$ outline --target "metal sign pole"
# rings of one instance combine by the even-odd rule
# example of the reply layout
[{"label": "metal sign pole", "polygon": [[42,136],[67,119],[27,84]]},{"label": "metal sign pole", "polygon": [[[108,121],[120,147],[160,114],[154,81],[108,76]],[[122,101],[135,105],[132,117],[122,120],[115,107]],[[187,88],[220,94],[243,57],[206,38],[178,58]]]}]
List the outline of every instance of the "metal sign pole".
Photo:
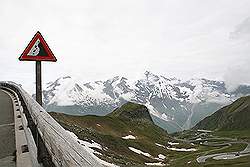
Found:
[{"label": "metal sign pole", "polygon": [[42,107],[42,88],[41,81],[42,83],[41,78],[41,61],[36,61],[36,100]]}]

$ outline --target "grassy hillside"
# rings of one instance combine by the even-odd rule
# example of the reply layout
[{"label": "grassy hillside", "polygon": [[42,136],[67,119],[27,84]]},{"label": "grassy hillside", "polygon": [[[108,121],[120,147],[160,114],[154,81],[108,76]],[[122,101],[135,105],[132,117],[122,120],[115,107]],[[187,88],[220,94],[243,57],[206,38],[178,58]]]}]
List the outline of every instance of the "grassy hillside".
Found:
[{"label": "grassy hillside", "polygon": [[153,121],[148,111],[147,107],[146,107],[142,105],[130,102],[129,102],[125,104],[121,107],[116,109],[111,113],[107,115],[110,117],[117,118],[128,121],[137,122],[141,122],[153,124]]},{"label": "grassy hillside", "polygon": [[[97,150],[103,155],[96,155],[106,161],[114,163],[120,166],[145,166],[145,163],[149,163],[160,162],[164,164],[167,164],[169,160],[168,158],[161,160],[162,161],[157,160],[159,154],[169,156],[171,151],[164,148],[156,145],[156,143],[163,145],[168,145],[168,142],[176,142],[173,138],[169,137],[166,131],[159,127],[154,124],[148,110],[145,106],[137,104],[132,103],[128,103],[115,110],[107,116],[95,116],[91,115],[85,116],[76,116],[68,115],[60,113],[50,113],[64,128],[70,131],[75,133],[80,139],[87,141],[93,141],[102,145],[103,150]],[[151,157],[148,157],[141,154],[138,154],[130,150],[129,147],[135,148],[151,155]],[[125,139],[121,138],[130,135],[135,136],[135,139]],[[190,147],[189,145],[184,143],[180,143],[179,146],[182,147]],[[186,153],[181,153],[180,156],[184,154]]]},{"label": "grassy hillside", "polygon": [[198,129],[219,130],[249,130],[250,128],[250,96],[248,96],[240,98],[231,104],[227,106],[226,106],[212,114],[211,116],[207,117],[198,123],[194,128],[194,129]]},{"label": "grassy hillside", "polygon": [[[106,116],[95,116],[91,115],[85,116],[75,116],[58,113],[50,113],[63,127],[77,135],[80,140],[92,143],[99,143],[102,148],[94,147],[90,147],[95,151],[94,154],[101,159],[114,164],[124,167],[137,167],[158,165],[159,166],[170,166],[181,167],[185,166],[196,167],[202,166],[213,167],[219,167],[223,164],[228,164],[225,166],[232,167],[236,165],[244,167],[249,165],[249,155],[232,160],[215,160],[211,158],[207,159],[204,163],[197,162],[197,157],[215,153],[221,153],[235,151],[241,151],[246,147],[246,143],[235,143],[235,137],[231,139],[231,131],[219,131],[220,133],[211,132],[211,133],[193,130],[181,132],[176,134],[168,135],[166,131],[155,125],[146,107],[142,105],[131,103],[127,103]],[[244,135],[238,131],[234,135],[242,136],[244,140],[249,142],[249,135],[244,133]],[[129,135],[135,138],[125,139]],[[227,145],[228,141],[233,143],[229,146]],[[133,151],[133,149],[139,150],[141,153]],[[234,113],[237,107],[233,110],[229,113]],[[222,145],[212,146],[217,143]],[[212,145],[207,144],[212,142]],[[80,145],[82,143],[78,141]]]}]

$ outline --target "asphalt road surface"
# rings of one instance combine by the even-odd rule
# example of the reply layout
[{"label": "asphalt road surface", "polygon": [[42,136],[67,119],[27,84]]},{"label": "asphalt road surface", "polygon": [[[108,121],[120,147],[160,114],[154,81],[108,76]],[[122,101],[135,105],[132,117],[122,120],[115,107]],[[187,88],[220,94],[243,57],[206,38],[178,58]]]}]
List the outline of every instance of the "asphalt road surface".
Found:
[{"label": "asphalt road surface", "polygon": [[[219,153],[213,154],[202,156],[201,156],[196,159],[198,163],[204,163],[208,158],[212,158],[216,160],[229,159],[235,159],[241,157],[250,155],[250,143],[245,142],[241,142],[239,141],[237,142],[232,142],[224,143],[224,145],[231,145],[237,143],[242,143],[247,144],[246,148],[244,150],[237,152],[231,152]],[[210,145],[211,146],[216,146],[216,144],[205,144],[208,146]]]},{"label": "asphalt road surface", "polygon": [[12,101],[8,94],[7,94],[3,91],[0,88],[0,166],[3,167],[15,167],[15,160],[14,162],[15,154],[15,140],[14,121],[14,117],[13,106]]}]

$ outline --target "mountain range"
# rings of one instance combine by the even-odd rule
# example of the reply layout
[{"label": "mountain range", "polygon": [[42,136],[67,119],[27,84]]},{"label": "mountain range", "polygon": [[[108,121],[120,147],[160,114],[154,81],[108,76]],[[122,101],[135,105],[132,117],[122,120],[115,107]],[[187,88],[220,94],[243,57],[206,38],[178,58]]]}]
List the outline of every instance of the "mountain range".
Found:
[{"label": "mountain range", "polygon": [[201,120],[210,115],[220,108],[231,103],[240,97],[245,96],[250,94],[250,85],[240,85],[235,91],[227,91],[224,81],[215,81],[202,78],[186,80],[182,80],[175,78],[169,78],[165,76],[153,74],[147,70],[139,80],[132,80],[119,76],[103,81],[85,82],[69,76],[58,78],[57,80],[48,83],[43,91],[43,102],[47,111],[61,112],[73,115],[89,115],[89,114],[102,116],[108,114],[113,110],[119,107],[129,101],[145,105],[149,110],[153,120],[157,125],[165,129],[170,133],[192,128],[197,123]]}]

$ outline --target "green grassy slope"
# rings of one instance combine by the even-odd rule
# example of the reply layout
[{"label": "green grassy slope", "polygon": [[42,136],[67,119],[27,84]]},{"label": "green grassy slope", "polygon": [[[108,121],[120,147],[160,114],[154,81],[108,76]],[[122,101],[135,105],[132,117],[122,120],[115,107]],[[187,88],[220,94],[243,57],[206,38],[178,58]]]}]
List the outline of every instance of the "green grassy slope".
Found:
[{"label": "green grassy slope", "polygon": [[248,96],[240,98],[231,104],[215,112],[215,113],[199,122],[194,128],[194,129],[198,129],[219,130],[249,130],[250,128],[250,96]]},{"label": "green grassy slope", "polygon": [[[173,138],[169,137],[166,131],[159,127],[154,124],[148,110],[145,106],[137,104],[131,103],[127,103],[122,106],[106,116],[95,116],[91,115],[85,116],[76,116],[68,115],[60,113],[50,113],[52,117],[58,121],[64,128],[75,133],[80,139],[87,141],[94,141],[102,145],[103,148],[107,148],[108,149],[98,150],[102,155],[97,155],[102,159],[119,165],[120,166],[145,166],[145,162],[160,162],[156,159],[160,153],[166,156],[170,155],[172,151],[163,148],[156,145],[155,143],[158,143],[162,145],[168,145],[168,141],[176,142]],[[149,154],[153,157],[149,157],[132,152],[128,147],[133,147]],[[131,139],[128,140],[121,138],[128,135],[132,135],[136,137],[135,141]],[[180,143],[179,146],[188,148],[191,146],[185,143]],[[167,157],[162,163],[167,164],[169,160]],[[180,156],[186,154],[188,153],[180,153]]]},{"label": "green grassy slope", "polygon": [[[92,115],[84,116],[76,116],[59,113],[50,113],[64,128],[76,134],[79,139],[90,142],[98,142],[102,147],[102,149],[92,148],[100,153],[95,155],[108,162],[113,163],[122,167],[137,167],[148,166],[144,163],[158,163],[160,162],[166,166],[183,167],[183,166],[198,167],[200,166],[215,167],[225,166],[232,167],[236,165],[243,167],[250,165],[249,156],[244,157],[233,160],[214,160],[211,158],[204,163],[198,163],[196,159],[197,157],[214,153],[220,153],[234,151],[240,151],[246,147],[246,143],[236,143],[229,146],[212,146],[204,145],[203,142],[206,141],[216,143],[221,143],[233,141],[236,137],[241,140],[250,141],[250,134],[238,131],[233,132],[229,131],[219,131],[208,133],[201,132],[194,130],[185,131],[170,135],[163,129],[155,125],[146,107],[142,105],[131,103],[127,103],[106,116],[96,116]],[[140,154],[138,154],[130,150],[129,147],[135,148],[151,155],[150,157]],[[169,148],[186,149],[193,148],[197,150],[187,152],[171,150]],[[123,139],[123,137],[128,135],[132,135],[136,137],[136,139]],[[158,158],[159,154],[166,156],[166,158],[161,160]],[[234,110],[230,111],[231,115],[238,108],[237,106]],[[168,144],[171,142],[180,143],[176,145]],[[240,103],[240,106],[246,103]],[[195,140],[201,138],[203,140]],[[232,133],[234,137],[232,138]]]}]

